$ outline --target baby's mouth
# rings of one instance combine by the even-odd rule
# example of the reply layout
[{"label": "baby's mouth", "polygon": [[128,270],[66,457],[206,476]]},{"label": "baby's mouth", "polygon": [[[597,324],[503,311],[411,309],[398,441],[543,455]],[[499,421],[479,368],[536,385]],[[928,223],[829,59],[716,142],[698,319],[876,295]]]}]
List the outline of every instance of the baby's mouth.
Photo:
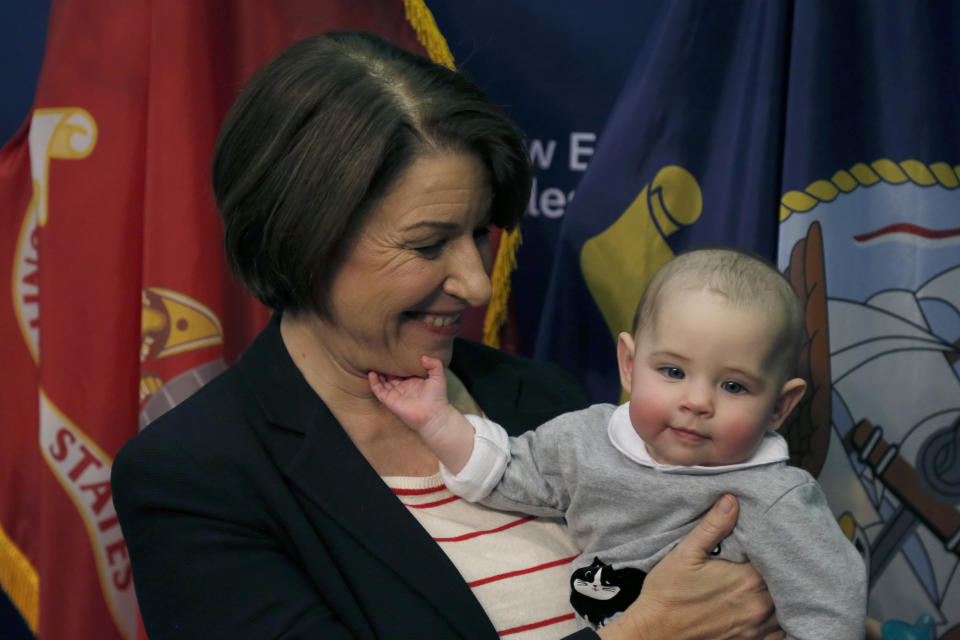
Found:
[{"label": "baby's mouth", "polygon": [[671,431],[680,438],[691,440],[706,440],[710,438],[707,435],[688,429],[676,427],[670,427]]}]

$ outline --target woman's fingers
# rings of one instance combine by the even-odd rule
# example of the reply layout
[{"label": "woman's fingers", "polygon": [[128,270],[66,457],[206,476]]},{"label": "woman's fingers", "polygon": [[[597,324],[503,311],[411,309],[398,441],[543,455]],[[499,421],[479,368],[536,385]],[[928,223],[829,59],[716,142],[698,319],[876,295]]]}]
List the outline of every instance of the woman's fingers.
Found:
[{"label": "woman's fingers", "polygon": [[783,638],[776,619],[772,599],[762,579],[749,563],[738,564],[712,558],[709,554],[732,530],[737,521],[738,505],[734,496],[726,495],[719,499],[695,528],[649,572],[638,600],[622,615],[651,638],[714,638],[726,640],[754,640]]},{"label": "woman's fingers", "polygon": [[765,633],[768,635],[761,636],[766,640],[782,640],[786,637],[786,633],[781,629],[774,610],[772,610],[772,601],[771,603],[771,609],[768,615],[764,621],[759,627],[760,631],[759,633]]},{"label": "woman's fingers", "polygon": [[686,554],[692,554],[704,560],[708,559],[711,551],[715,549],[730,533],[736,524],[738,512],[738,503],[732,495],[726,494],[719,499],[696,527],[677,545],[677,549]]}]

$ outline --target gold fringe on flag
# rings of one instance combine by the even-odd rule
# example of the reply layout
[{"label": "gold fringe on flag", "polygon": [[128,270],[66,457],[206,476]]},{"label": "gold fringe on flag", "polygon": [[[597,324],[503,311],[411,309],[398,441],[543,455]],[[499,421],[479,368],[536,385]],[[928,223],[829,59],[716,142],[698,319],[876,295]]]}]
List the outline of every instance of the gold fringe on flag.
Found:
[{"label": "gold fringe on flag", "polygon": [[452,70],[455,69],[454,60],[446,41],[440,32],[431,12],[423,0],[404,0],[405,13],[408,21],[414,29],[419,41],[425,48],[431,60]]},{"label": "gold fringe on flag", "polygon": [[[516,267],[516,252],[521,242],[520,228],[516,227],[510,231],[502,233],[492,275],[492,296],[488,304],[484,320],[483,343],[495,347],[500,347],[500,331],[507,318],[508,304],[511,284],[510,275]],[[423,0],[404,0],[406,18],[413,28],[419,41],[424,47],[432,60],[451,69],[455,69],[454,61],[446,40],[440,32],[433,16]]]},{"label": "gold fringe on flag", "polygon": [[488,345],[495,347],[500,347],[500,331],[507,318],[511,283],[511,273],[517,267],[516,252],[521,243],[520,227],[518,226],[513,229],[502,233],[492,275],[492,284],[493,292],[487,308],[484,321],[483,342]]},{"label": "gold fringe on flag", "polygon": [[36,571],[21,551],[8,537],[2,527],[0,527],[0,586],[14,605],[18,610],[32,632],[37,634],[39,615],[39,579]]}]

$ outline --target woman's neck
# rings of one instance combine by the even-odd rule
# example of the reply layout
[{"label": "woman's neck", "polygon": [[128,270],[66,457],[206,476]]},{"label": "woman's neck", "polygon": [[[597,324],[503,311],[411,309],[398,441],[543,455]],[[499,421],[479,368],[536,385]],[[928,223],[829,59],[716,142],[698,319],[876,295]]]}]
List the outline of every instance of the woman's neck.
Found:
[{"label": "woman's neck", "polygon": [[365,372],[353,371],[331,353],[321,339],[315,325],[316,319],[304,315],[296,316],[285,314],[281,319],[281,337],[294,363],[308,384],[324,402],[361,453],[380,476],[427,476],[438,472],[438,460],[416,433],[410,429],[376,399],[369,387]]}]

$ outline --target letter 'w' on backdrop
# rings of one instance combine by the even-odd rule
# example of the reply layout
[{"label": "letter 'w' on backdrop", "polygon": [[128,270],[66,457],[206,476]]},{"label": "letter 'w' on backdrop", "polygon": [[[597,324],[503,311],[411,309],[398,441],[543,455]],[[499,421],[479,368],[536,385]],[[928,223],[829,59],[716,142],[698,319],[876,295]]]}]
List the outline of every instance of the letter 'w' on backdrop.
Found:
[{"label": "letter 'w' on backdrop", "polygon": [[269,3],[201,2],[85,2],[62,0],[52,3],[43,68],[30,118],[0,153],[0,280],[7,286],[0,307],[0,583],[31,631],[0,630],[0,638],[36,636],[59,640],[136,639],[138,623],[130,563],[113,507],[109,483],[112,456],[136,430],[188,395],[232,361],[267,319],[267,312],[238,289],[222,259],[222,230],[210,193],[209,163],[220,121],[242,85],[255,69],[293,41],[332,27],[371,29],[410,49],[423,53],[400,2],[283,0]]},{"label": "letter 'w' on backdrop", "polygon": [[802,2],[752,3],[677,2],[670,4],[656,36],[649,39],[598,142],[596,153],[565,216],[536,353],[577,373],[594,400],[615,401],[619,395],[613,336],[629,328],[634,306],[653,272],[680,249],[705,244],[727,244],[752,249],[776,260],[806,304],[807,340],[800,369],[812,384],[802,405],[782,431],[790,443],[792,460],[818,478],[843,531],[864,557],[869,587],[869,615],[885,623],[885,639],[960,639],[960,215],[960,91],[960,7],[947,3],[811,0]]}]

